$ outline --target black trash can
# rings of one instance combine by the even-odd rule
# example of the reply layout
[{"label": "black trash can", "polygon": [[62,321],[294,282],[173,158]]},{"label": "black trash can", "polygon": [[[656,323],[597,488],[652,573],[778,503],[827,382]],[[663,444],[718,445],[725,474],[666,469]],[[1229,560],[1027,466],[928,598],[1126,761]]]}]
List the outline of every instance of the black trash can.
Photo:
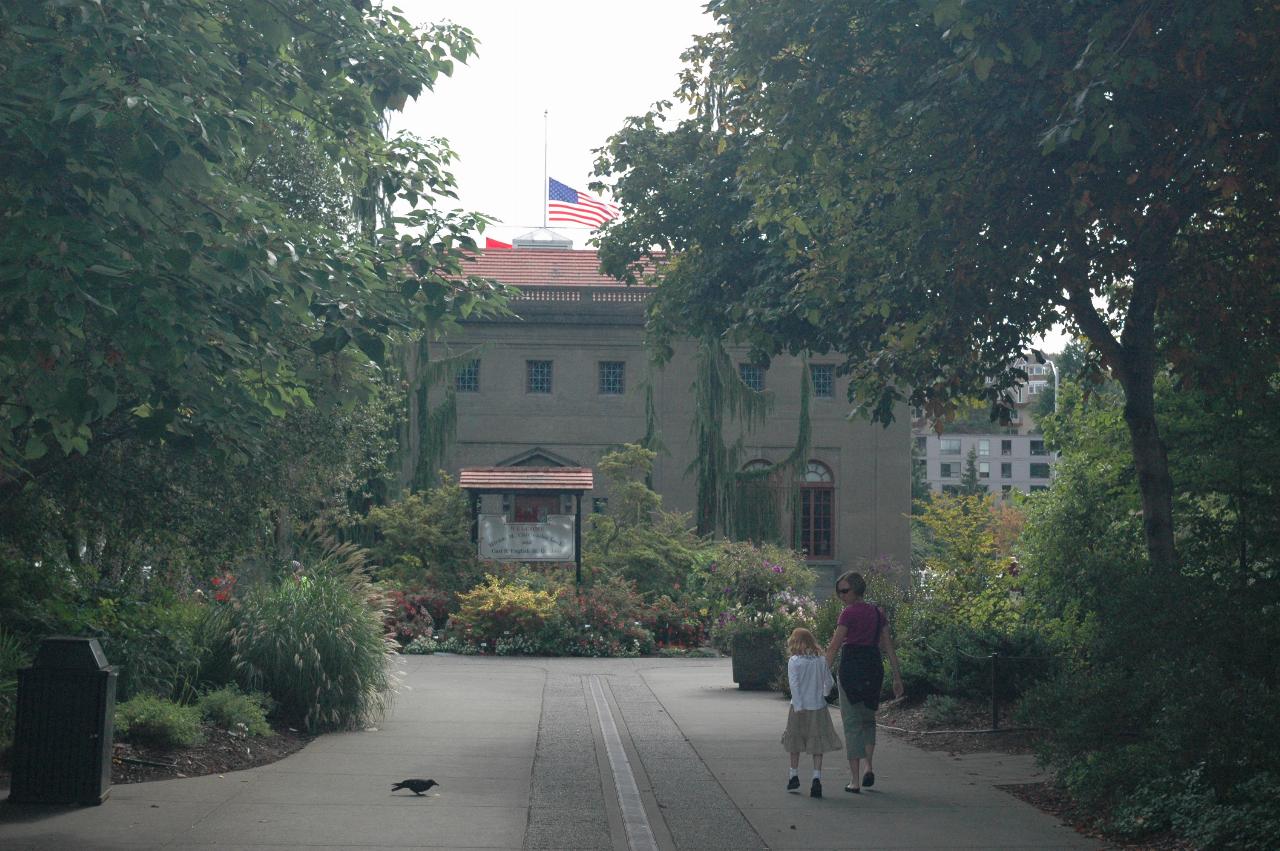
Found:
[{"label": "black trash can", "polygon": [[97,639],[54,636],[43,641],[32,666],[19,671],[10,799],[14,803],[81,804],[100,804],[107,796],[110,784],[116,673],[108,664]]}]

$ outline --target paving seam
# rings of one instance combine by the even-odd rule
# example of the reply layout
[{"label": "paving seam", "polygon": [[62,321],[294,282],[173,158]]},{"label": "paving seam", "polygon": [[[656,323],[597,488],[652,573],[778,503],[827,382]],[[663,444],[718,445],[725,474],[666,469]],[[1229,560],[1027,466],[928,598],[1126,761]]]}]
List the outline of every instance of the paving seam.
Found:
[{"label": "paving seam", "polygon": [[644,808],[631,766],[622,744],[620,735],[603,692],[600,675],[592,674],[589,678],[598,723],[605,742],[606,751],[612,771],[614,785],[621,809],[629,847],[633,851],[657,851],[658,847]]},{"label": "paving seam", "polygon": [[583,676],[576,673],[553,673],[548,671],[544,685],[542,706],[532,773],[528,817],[523,845],[525,849],[614,849],[601,777],[602,770],[596,747],[595,733]]},{"label": "paving seam", "polygon": [[[676,846],[682,849],[765,849],[769,847],[734,799],[724,788],[647,681],[641,669],[629,681],[611,683],[622,718]],[[673,763],[688,769],[683,777],[662,775]],[[686,796],[694,789],[703,794],[700,801],[689,801]]]}]

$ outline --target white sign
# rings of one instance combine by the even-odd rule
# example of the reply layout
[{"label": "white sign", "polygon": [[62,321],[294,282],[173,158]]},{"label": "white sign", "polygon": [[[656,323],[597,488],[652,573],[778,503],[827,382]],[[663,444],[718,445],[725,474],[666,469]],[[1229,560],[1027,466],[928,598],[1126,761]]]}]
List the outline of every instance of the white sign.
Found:
[{"label": "white sign", "polygon": [[545,523],[509,523],[503,515],[483,514],[478,517],[479,556],[483,559],[501,561],[575,561],[575,519],[574,515],[549,515]]}]

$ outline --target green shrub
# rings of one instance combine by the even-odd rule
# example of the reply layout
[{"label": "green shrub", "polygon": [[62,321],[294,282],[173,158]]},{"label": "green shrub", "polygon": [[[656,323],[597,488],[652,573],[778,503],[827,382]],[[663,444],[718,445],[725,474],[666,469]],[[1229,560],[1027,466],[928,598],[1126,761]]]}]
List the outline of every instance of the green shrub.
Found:
[{"label": "green shrub", "polygon": [[948,695],[934,694],[927,697],[923,706],[923,715],[926,722],[931,726],[936,727],[957,724],[963,721],[965,717],[965,709],[963,703],[955,697]]},{"label": "green shrub", "polygon": [[395,645],[384,633],[385,598],[363,575],[332,559],[323,561],[305,575],[296,574],[269,585],[247,591],[233,617],[231,641],[237,678],[245,688],[264,691],[276,702],[283,719],[313,732],[356,727],[384,710],[386,697],[392,683],[387,660]]},{"label": "green shrub", "polygon": [[647,480],[651,473],[655,452],[633,444],[624,444],[621,448],[603,455],[595,467],[610,486],[610,500],[606,514],[593,514],[587,518],[583,538],[583,562],[586,575],[600,574],[618,576],[633,583],[647,600],[666,594],[678,600],[694,589],[692,577],[714,547],[695,532],[690,515],[663,511],[661,497],[648,487]]},{"label": "green shrub", "polygon": [[699,611],[684,603],[674,600],[666,594],[662,594],[648,607],[644,615],[656,643],[661,647],[700,647],[708,637],[709,620],[705,608]]},{"label": "green shrub", "polygon": [[915,635],[900,635],[897,648],[907,691],[912,694],[935,693],[970,699],[989,699],[991,694],[991,654],[997,654],[996,698],[1003,701],[1016,701],[1038,683],[1054,674],[1061,662],[1060,650],[1052,644],[1043,632],[1029,625],[1020,625],[1008,633],[937,619],[919,619],[914,622]]},{"label": "green shrub", "polygon": [[200,623],[204,616],[204,606],[193,600],[179,598],[171,592],[161,592],[150,598],[123,596],[101,597],[85,606],[85,622],[76,629],[97,636],[107,659],[118,670],[117,693],[122,700],[141,693],[166,695],[181,701],[194,698],[197,692],[200,653],[196,641]]},{"label": "green shrub", "polygon": [[204,694],[196,704],[204,719],[214,726],[231,731],[242,730],[247,736],[266,736],[272,732],[266,717],[267,697],[261,694],[245,694],[232,685]]},{"label": "green shrub", "polygon": [[192,746],[203,741],[200,710],[193,706],[186,706],[150,694],[141,694],[116,705],[114,719],[115,733],[119,738],[138,745],[166,749]]},{"label": "green shrub", "polygon": [[505,580],[491,574],[481,584],[459,595],[460,608],[452,620],[462,629],[464,638],[485,650],[493,651],[499,639],[520,636],[531,638],[541,631],[546,624],[557,616],[557,598],[552,592],[533,589],[528,581],[518,578]]},{"label": "green shrub", "polygon": [[430,635],[420,635],[401,648],[401,654],[418,655],[427,655],[434,654],[441,647]]},{"label": "green shrub", "polygon": [[472,645],[462,638],[457,636],[447,636],[436,643],[435,653],[452,653],[460,655],[479,655],[480,649]]},{"label": "green shrub", "polygon": [[619,577],[611,577],[585,587],[578,593],[570,586],[561,587],[557,597],[557,618],[546,627],[559,631],[559,655],[584,656],[633,656],[650,652],[654,645],[653,633],[642,624],[648,614],[642,598],[632,583]]},{"label": "green shrub", "polygon": [[824,649],[834,634],[839,616],[843,609],[843,604],[837,595],[833,595],[818,605],[813,621],[812,629],[816,639]]},{"label": "green shrub", "polygon": [[468,495],[448,477],[442,475],[441,484],[424,492],[411,494],[391,505],[371,509],[367,521],[377,529],[380,539],[373,549],[373,556],[381,566],[379,577],[406,587],[424,585],[450,593],[462,592],[479,581],[485,568],[477,556],[470,535],[472,519]]},{"label": "green shrub", "polygon": [[15,719],[17,682],[17,671],[29,664],[29,658],[19,637],[0,627],[0,743],[11,741]]}]

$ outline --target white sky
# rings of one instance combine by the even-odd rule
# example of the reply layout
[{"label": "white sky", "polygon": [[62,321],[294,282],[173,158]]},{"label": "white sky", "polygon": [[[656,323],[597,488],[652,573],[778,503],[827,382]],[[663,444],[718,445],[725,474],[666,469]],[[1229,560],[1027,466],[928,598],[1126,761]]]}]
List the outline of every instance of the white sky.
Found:
[{"label": "white sky", "polygon": [[[486,230],[486,235],[505,241],[542,225],[545,199],[544,164],[544,111],[549,113],[547,124],[547,174],[580,191],[586,191],[597,149],[631,116],[646,113],[654,101],[669,97],[676,88],[680,53],[692,44],[693,36],[713,30],[711,18],[702,13],[702,0],[649,0],[644,4],[614,0],[565,0],[544,4],[499,0],[392,0],[413,23],[424,24],[449,19],[472,30],[480,42],[478,55],[393,119],[393,129],[405,128],[420,136],[445,136],[459,157],[453,168],[459,182],[460,207],[501,219],[503,223]],[[574,248],[585,248],[589,229],[554,223],[553,229],[574,240]]]},{"label": "white sky", "polygon": [[[479,55],[393,118],[392,130],[407,129],[422,137],[444,136],[459,157],[452,168],[459,182],[459,206],[502,220],[484,233],[505,242],[542,225],[545,200],[544,163],[544,110],[547,114],[546,174],[585,192],[595,160],[593,152],[631,116],[645,113],[656,100],[669,98],[676,87],[681,53],[692,44],[693,36],[714,30],[713,20],[702,11],[703,0],[650,0],[643,4],[618,0],[563,0],[542,6],[516,0],[392,0],[412,22],[422,25],[448,19],[471,29],[479,40]],[[590,229],[554,223],[552,229],[574,240],[574,248],[585,248]],[[1066,338],[1054,333],[1041,343],[1048,351],[1060,351]]]}]

